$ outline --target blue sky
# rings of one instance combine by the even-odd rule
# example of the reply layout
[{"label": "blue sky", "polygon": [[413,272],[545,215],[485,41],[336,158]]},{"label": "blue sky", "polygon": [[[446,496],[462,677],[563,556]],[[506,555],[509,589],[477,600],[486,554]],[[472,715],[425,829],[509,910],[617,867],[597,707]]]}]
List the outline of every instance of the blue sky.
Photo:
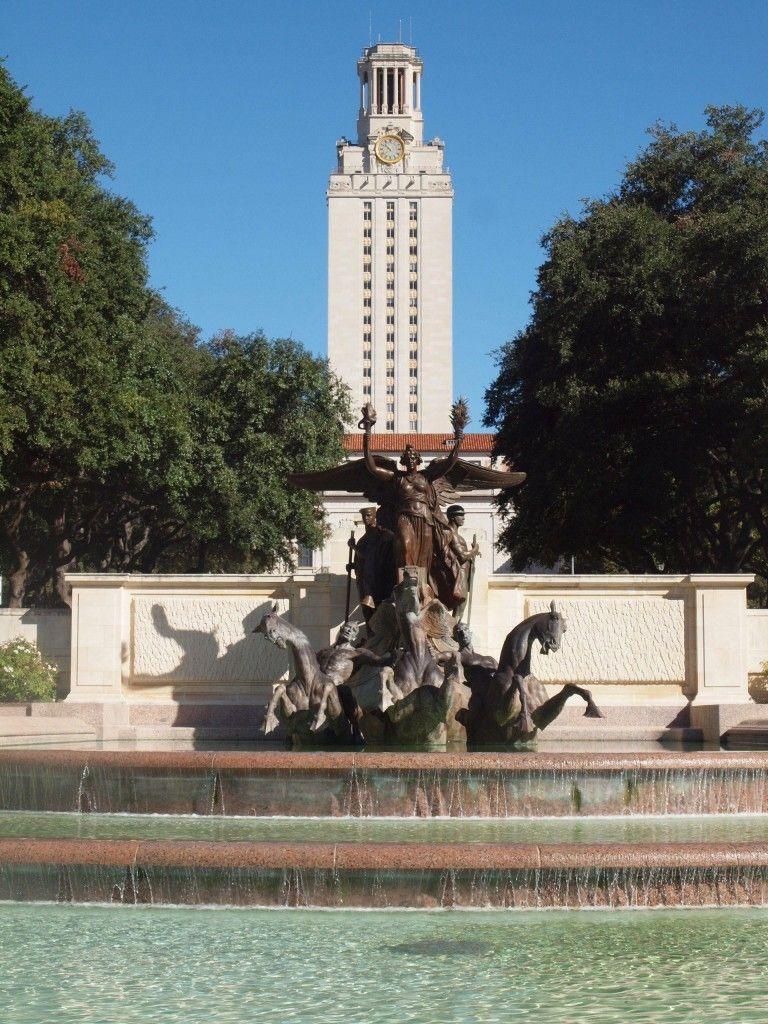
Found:
[{"label": "blue sky", "polygon": [[152,216],[156,235],[150,251],[151,282],[207,336],[223,328],[294,337],[322,355],[326,344],[326,187],[339,135],[354,135],[357,101],[356,60],[369,41],[411,40],[426,62],[422,94],[426,137],[442,136],[454,182],[454,391],[469,395],[476,430],[482,415],[483,393],[494,374],[492,352],[525,325],[541,253],[539,238],[563,212],[578,213],[582,198],[602,195],[616,184],[626,162],[646,143],[645,129],[657,120],[697,129],[707,104],[768,105],[768,5],[757,2],[601,2],[413,2],[400,5],[368,2],[266,3],[261,0],[4,0],[0,6],[0,48],[10,72],[44,112],[59,115],[71,108],[84,110],[117,172],[113,187]]}]

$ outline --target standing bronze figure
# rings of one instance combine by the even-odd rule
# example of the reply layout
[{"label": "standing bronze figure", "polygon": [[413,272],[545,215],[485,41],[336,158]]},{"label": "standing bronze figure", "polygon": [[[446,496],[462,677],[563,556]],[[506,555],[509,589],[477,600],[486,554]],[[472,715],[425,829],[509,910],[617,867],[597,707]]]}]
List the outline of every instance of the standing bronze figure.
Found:
[{"label": "standing bronze figure", "polygon": [[377,520],[377,507],[369,506],[359,510],[366,531],[355,544],[352,554],[352,563],[357,583],[360,607],[365,621],[368,622],[378,605],[390,595],[396,581],[393,557],[393,535],[391,531],[380,525]]}]

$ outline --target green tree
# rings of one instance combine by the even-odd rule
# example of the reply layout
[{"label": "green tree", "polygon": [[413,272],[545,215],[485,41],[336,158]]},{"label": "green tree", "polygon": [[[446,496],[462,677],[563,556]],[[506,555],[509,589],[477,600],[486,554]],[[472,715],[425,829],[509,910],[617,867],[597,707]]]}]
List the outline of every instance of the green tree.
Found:
[{"label": "green tree", "polygon": [[[108,191],[100,181],[112,172],[81,113],[58,120],[33,111],[27,98],[0,66],[0,551],[11,576],[11,603],[36,597],[86,550],[105,510],[118,515],[115,490],[142,491],[158,473],[166,474],[187,440],[185,380],[179,370],[178,352],[187,339],[156,295],[147,287],[146,246],[151,234],[150,223],[132,204]],[[160,327],[173,320],[173,344]]]},{"label": "green tree", "polygon": [[151,236],[150,223],[130,202],[111,193],[102,182],[112,171],[80,113],[59,120],[38,113],[0,65],[0,570],[10,576],[13,606],[66,597],[63,575],[67,570],[128,571],[264,568],[291,554],[289,538],[316,545],[323,528],[311,496],[287,487],[286,473],[324,466],[340,457],[343,422],[348,413],[346,394],[323,360],[314,359],[296,343],[225,335],[205,347],[197,344],[197,332],[147,286],[146,248]]},{"label": "green tree", "polygon": [[501,502],[511,515],[501,539],[517,566],[575,555],[583,567],[644,571],[753,571],[765,577],[768,536],[768,147],[752,137],[762,122],[761,112],[740,107],[708,108],[706,129],[693,133],[656,125],[650,145],[627,169],[618,189],[604,199],[588,202],[579,218],[563,217],[543,239],[547,258],[540,268],[530,324],[501,350],[498,376],[487,392],[487,424],[496,428],[498,452],[529,473],[525,486]]},{"label": "green tree", "polygon": [[313,494],[290,486],[286,479],[288,473],[323,468],[342,461],[344,423],[350,418],[347,390],[329,370],[326,361],[312,356],[293,340],[270,341],[259,333],[242,338],[225,331],[202,349],[193,413],[195,443],[190,488],[178,510],[179,546],[190,570],[256,571],[273,568],[280,559],[290,563],[295,553],[294,543],[317,547],[323,536],[322,516]]}]

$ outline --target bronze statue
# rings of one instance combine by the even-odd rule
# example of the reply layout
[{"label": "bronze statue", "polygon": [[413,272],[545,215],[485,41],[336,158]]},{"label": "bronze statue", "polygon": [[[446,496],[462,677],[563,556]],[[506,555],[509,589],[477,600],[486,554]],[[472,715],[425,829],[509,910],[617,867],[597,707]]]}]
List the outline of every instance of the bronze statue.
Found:
[{"label": "bronze statue", "polygon": [[559,649],[567,625],[552,600],[549,611],[532,615],[516,626],[507,636],[500,653],[498,668],[493,659],[476,654],[473,650],[471,632],[461,623],[456,632],[461,648],[461,657],[467,683],[473,693],[468,709],[460,712],[459,717],[466,729],[468,743],[503,743],[526,742],[534,739],[538,731],[545,728],[558,717],[570,696],[579,696],[586,704],[585,717],[603,718],[589,690],[572,683],[566,683],[557,694],[549,698],[544,686],[531,672],[531,655],[534,642],[539,641],[541,653],[546,654]]},{"label": "bronze statue", "polygon": [[395,653],[380,656],[364,647],[356,646],[360,628],[357,623],[347,622],[341,626],[335,644],[318,652],[317,657],[320,668],[328,678],[321,693],[320,702],[310,727],[312,733],[322,729],[328,718],[337,718],[340,709],[349,721],[352,734],[352,742],[356,744],[364,742],[359,726],[362,716],[362,712],[347,682],[363,666],[385,667],[393,664]]},{"label": "bronze statue", "polygon": [[312,490],[360,492],[380,506],[361,509],[366,534],[356,542],[350,537],[350,572],[354,567],[367,634],[366,647],[357,646],[357,625],[349,621],[349,588],[345,622],[335,643],[315,654],[305,634],[277,615],[276,605],[255,630],[275,645],[292,649],[296,677],[275,687],[263,729],[268,734],[281,724],[297,743],[322,739],[341,744],[364,742],[364,734],[388,744],[435,743],[465,739],[471,743],[512,743],[531,739],[559,715],[570,696],[584,699],[587,717],[602,717],[588,690],[570,682],[552,698],[531,672],[531,651],[537,639],[544,653],[558,650],[566,626],[553,601],[549,611],[529,617],[509,632],[498,660],[474,652],[469,627],[457,621],[471,592],[471,570],[480,551],[475,541],[470,547],[460,534],[465,510],[459,505],[444,507],[460,492],[482,487],[514,488],[525,479],[525,474],[484,469],[458,457],[469,412],[461,399],[452,409],[453,441],[450,453],[421,469],[421,456],[408,444],[398,465],[372,453],[371,434],[377,415],[369,403],[362,409],[363,457],[325,471],[292,475],[292,484]]},{"label": "bronze statue", "polygon": [[453,535],[443,506],[458,497],[458,492],[490,487],[511,488],[523,482],[525,474],[487,469],[461,459],[459,453],[468,416],[466,404],[460,399],[453,407],[451,416],[454,429],[454,442],[448,457],[434,460],[423,469],[421,455],[410,445],[406,446],[400,459],[401,470],[391,459],[371,454],[371,434],[377,415],[370,402],[363,407],[360,426],[363,430],[363,459],[353,460],[324,471],[292,475],[289,479],[294,485],[316,491],[336,490],[363,493],[365,497],[379,505],[378,523],[392,531],[394,559],[398,579],[402,580],[406,566],[415,567],[419,573],[422,602],[436,595],[452,613],[460,602],[456,595],[456,581],[461,565],[451,549]]},{"label": "bronze statue", "polygon": [[453,591],[452,595],[454,602],[453,612],[457,619],[461,620],[468,599],[471,582],[471,569],[476,558],[481,552],[474,540],[471,548],[459,531],[465,521],[465,510],[461,505],[455,504],[449,507],[446,513],[450,529],[450,533],[447,539],[450,554],[445,560],[453,569],[447,582],[453,583]]},{"label": "bronze statue", "polygon": [[352,561],[358,588],[360,605],[365,622],[369,621],[377,606],[391,594],[395,581],[395,574],[393,558],[393,536],[391,531],[377,523],[377,507],[370,506],[359,509],[365,530],[363,535],[354,546]]}]

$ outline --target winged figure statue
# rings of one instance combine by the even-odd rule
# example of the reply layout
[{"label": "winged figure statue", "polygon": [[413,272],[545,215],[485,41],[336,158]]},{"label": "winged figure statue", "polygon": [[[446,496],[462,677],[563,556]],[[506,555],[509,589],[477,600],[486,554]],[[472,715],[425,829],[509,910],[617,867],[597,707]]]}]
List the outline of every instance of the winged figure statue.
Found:
[{"label": "winged figure statue", "polygon": [[462,598],[458,582],[461,570],[451,549],[452,534],[444,507],[459,498],[460,493],[483,488],[512,488],[522,483],[527,475],[522,472],[504,472],[485,468],[459,458],[459,454],[468,417],[467,404],[460,400],[453,407],[451,417],[454,429],[454,444],[446,458],[433,460],[421,470],[422,457],[411,444],[406,445],[397,465],[392,459],[372,454],[371,435],[376,419],[375,409],[369,402],[362,408],[363,457],[326,470],[292,475],[288,478],[296,486],[317,492],[334,491],[360,493],[379,506],[378,523],[393,532],[393,549],[398,581],[402,580],[406,567],[418,568],[424,599],[437,596],[452,612]]}]

